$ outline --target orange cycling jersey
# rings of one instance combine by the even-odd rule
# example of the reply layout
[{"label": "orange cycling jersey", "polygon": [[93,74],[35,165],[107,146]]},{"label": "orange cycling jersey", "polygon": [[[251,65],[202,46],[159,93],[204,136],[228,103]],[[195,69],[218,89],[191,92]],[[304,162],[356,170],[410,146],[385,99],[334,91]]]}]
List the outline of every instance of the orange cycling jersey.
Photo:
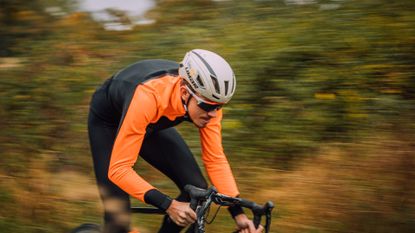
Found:
[{"label": "orange cycling jersey", "polygon": [[[149,132],[173,126],[181,122],[186,114],[181,98],[180,91],[181,79],[178,75],[164,74],[163,75],[146,80],[134,85],[126,78],[117,78],[117,74],[111,80],[113,88],[120,86],[127,86],[131,93],[130,95],[128,91],[123,92],[120,90],[111,90],[117,98],[112,99],[113,104],[115,109],[119,108],[117,112],[121,117],[121,121],[112,151],[108,174],[110,180],[130,195],[144,202],[144,197],[147,192],[155,188],[134,171],[132,167],[135,163],[138,157],[144,139]],[[221,130],[222,110],[218,110],[217,117],[210,120],[206,127],[199,129],[202,152],[202,159],[210,179],[220,192],[232,196],[240,195],[237,187],[228,162],[223,150],[222,143]]]}]

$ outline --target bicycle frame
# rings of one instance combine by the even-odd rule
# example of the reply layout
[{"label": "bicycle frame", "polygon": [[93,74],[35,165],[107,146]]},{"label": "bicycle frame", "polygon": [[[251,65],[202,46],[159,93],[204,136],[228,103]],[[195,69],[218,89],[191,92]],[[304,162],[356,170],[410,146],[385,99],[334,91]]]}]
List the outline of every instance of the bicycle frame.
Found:
[{"label": "bicycle frame", "polygon": [[[245,199],[232,197],[219,193],[214,186],[213,186],[206,190],[198,188],[194,186],[190,185],[185,185],[185,191],[189,194],[191,199],[190,203],[190,207],[195,211],[197,216],[197,220],[194,229],[194,233],[205,233],[206,215],[211,204],[214,203],[220,206],[231,206],[238,205],[247,208],[251,210],[254,217],[253,221],[256,228],[260,225],[262,216],[266,216],[264,228],[266,233],[269,233],[271,222],[271,214],[274,204],[270,201],[266,202],[263,206],[259,205],[254,202]],[[134,213],[157,214],[165,214],[165,212],[159,209],[152,207],[132,207],[131,210]]]}]

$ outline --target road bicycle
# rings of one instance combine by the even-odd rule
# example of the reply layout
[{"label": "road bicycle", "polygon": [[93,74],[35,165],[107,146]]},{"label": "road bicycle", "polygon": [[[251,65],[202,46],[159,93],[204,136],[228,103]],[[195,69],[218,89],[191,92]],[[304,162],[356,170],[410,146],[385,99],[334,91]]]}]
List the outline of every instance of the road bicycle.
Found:
[{"label": "road bicycle", "polygon": [[[274,207],[273,202],[269,201],[262,206],[252,201],[245,199],[234,197],[232,197],[219,193],[215,187],[213,186],[207,189],[203,189],[190,185],[186,185],[185,190],[189,195],[191,199],[190,206],[196,212],[197,218],[196,222],[192,225],[190,231],[188,228],[187,232],[198,233],[206,233],[205,225],[212,223],[217,213],[217,211],[214,216],[209,222],[208,217],[211,204],[214,203],[219,206],[233,206],[238,205],[250,209],[253,215],[253,221],[256,228],[258,228],[261,223],[262,217],[265,217],[264,232],[268,233],[270,232],[271,218],[271,213]],[[99,225],[93,224],[83,224],[70,233],[100,233],[100,229]],[[131,207],[131,213],[154,214],[165,214],[165,212],[155,207]],[[237,230],[233,233],[239,232]]]}]

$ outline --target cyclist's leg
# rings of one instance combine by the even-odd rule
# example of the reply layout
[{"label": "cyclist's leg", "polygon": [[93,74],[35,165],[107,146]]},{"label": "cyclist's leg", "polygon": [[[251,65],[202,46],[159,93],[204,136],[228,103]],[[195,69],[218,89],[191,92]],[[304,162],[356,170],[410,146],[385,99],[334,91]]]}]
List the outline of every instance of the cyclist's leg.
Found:
[{"label": "cyclist's leg", "polygon": [[[153,133],[144,140],[143,145],[140,152],[140,156],[154,167],[156,168],[173,180],[182,193],[175,199],[183,202],[186,201],[190,201],[188,195],[184,191],[184,186],[187,184],[191,184],[197,187],[203,188],[207,188],[207,183],[192,153],[180,135],[175,128],[170,128]],[[184,228],[178,226],[171,221],[166,216],[161,227],[159,232],[166,233],[181,232],[179,231]]]},{"label": "cyclist's leg", "polygon": [[108,179],[108,171],[113,144],[116,136],[117,130],[117,126],[110,126],[95,115],[94,113],[90,112],[88,123],[89,136],[96,178],[101,198],[103,202],[105,214],[104,217],[105,224],[104,225],[104,233],[127,233],[130,229],[130,204],[129,195],[122,190]]}]

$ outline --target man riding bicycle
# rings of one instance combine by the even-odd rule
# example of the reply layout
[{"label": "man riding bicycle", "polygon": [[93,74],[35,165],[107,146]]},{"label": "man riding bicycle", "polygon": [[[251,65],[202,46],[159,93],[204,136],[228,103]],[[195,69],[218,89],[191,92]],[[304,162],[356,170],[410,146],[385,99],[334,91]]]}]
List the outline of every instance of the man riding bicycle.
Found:
[{"label": "man riding bicycle", "polygon": [[[167,212],[159,232],[178,232],[195,221],[197,215],[189,206],[189,196],[184,190],[184,186],[189,184],[206,189],[208,185],[189,148],[173,126],[185,121],[190,121],[199,129],[202,152],[202,159],[211,182],[216,186],[219,192],[234,197],[240,194],[222,147],[221,129],[222,111],[221,107],[229,101],[235,92],[235,76],[229,64],[220,56],[207,50],[195,49],[187,53],[180,64],[167,60],[146,60],[132,64],[114,75],[98,88],[92,97],[88,122],[89,136],[96,178],[104,208],[104,233],[130,233],[130,195]],[[180,195],[173,199],[154,187],[137,174],[132,168],[137,159],[138,155],[171,179],[180,190]],[[240,207],[232,206],[229,210],[240,232],[247,233],[262,232],[262,227],[256,230],[251,220],[249,220]]]}]

